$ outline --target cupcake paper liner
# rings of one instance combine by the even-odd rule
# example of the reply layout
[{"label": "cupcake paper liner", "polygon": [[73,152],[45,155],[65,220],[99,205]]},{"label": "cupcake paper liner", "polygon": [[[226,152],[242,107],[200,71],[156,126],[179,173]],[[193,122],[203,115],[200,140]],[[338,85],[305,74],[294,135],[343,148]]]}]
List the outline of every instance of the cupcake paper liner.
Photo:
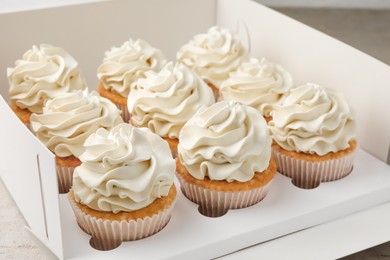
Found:
[{"label": "cupcake paper liner", "polygon": [[57,165],[56,168],[58,182],[59,192],[61,194],[69,192],[70,189],[72,185],[73,178],[73,174],[75,167],[71,167],[61,166]]},{"label": "cupcake paper liner", "polygon": [[129,123],[131,116],[130,111],[129,113],[127,105],[115,104],[116,105],[118,109],[122,111],[122,114],[121,115],[124,121],[124,122]]},{"label": "cupcake paper liner", "polygon": [[199,205],[199,212],[203,215],[210,217],[219,217],[227,213],[228,209],[238,209],[248,207],[253,205],[261,201],[265,197],[269,190],[269,186],[271,185],[272,181],[261,187],[257,189],[238,191],[234,192],[222,191],[218,191],[212,190],[187,182],[178,174],[177,175],[181,185],[181,189],[184,195],[190,200],[195,203]]},{"label": "cupcake paper liner", "polygon": [[70,196],[69,198],[70,203],[76,217],[78,224],[83,231],[92,236],[90,243],[95,249],[104,251],[113,249],[119,246],[124,241],[132,241],[148,237],[158,232],[164,228],[170,220],[175,201],[168,207],[160,212],[142,219],[132,220],[112,221],[94,217],[85,213],[77,206],[75,201]]},{"label": "cupcake paper liner", "polygon": [[294,185],[300,188],[307,189],[312,189],[318,187],[321,182],[328,182],[337,180],[345,177],[352,171],[355,151],[352,152],[343,157],[339,158],[315,162],[308,161],[291,157],[274,150],[272,152],[275,157],[277,164],[277,169],[281,174],[291,178]]}]

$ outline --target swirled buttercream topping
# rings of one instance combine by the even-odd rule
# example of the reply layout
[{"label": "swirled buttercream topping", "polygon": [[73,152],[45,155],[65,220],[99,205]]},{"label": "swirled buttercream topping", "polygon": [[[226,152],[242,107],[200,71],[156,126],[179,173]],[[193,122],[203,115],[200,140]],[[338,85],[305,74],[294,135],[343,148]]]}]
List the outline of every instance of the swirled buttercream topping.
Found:
[{"label": "swirled buttercream topping", "polygon": [[153,47],[148,43],[139,39],[135,41],[131,39],[125,42],[121,47],[114,47],[110,50],[106,52],[102,63],[97,70],[97,75],[99,79],[103,84],[106,89],[112,89],[123,97],[127,97],[133,84],[140,78],[145,77],[145,72],[150,70],[159,71],[166,63],[166,59],[161,51]]},{"label": "swirled buttercream topping", "polygon": [[227,79],[230,72],[235,71],[246,58],[246,51],[236,36],[232,34],[229,30],[220,28],[216,26],[210,28],[206,34],[198,34],[188,43],[182,46],[177,55],[178,61],[183,63],[191,68],[207,82],[212,84],[216,87],[219,88],[222,82]]},{"label": "swirled buttercream topping", "polygon": [[85,141],[85,151],[80,158],[83,164],[75,169],[72,189],[75,195],[76,201],[86,205],[91,208],[100,211],[116,212],[125,211],[131,212],[145,207],[150,204],[156,199],[167,195],[173,183],[175,168],[175,162],[172,157],[168,144],[158,136],[146,128],[135,128],[128,124],[119,124],[110,131],[100,128]]},{"label": "swirled buttercream topping", "polygon": [[259,174],[263,171],[268,168],[271,154],[271,146],[272,140],[268,132],[267,123],[257,109],[237,103],[223,101],[214,104],[208,108],[201,108],[198,113],[186,123],[181,132],[179,138],[180,142],[178,148],[180,161],[194,178],[201,179],[207,177],[212,180],[225,180],[229,182],[235,181],[245,182],[251,180],[255,174]]},{"label": "swirled buttercream topping", "polygon": [[110,128],[119,123],[123,122],[120,115],[120,112],[114,104],[107,99],[99,96],[97,92],[93,92],[89,93],[87,89],[70,93],[66,93],[46,102],[42,114],[32,114],[31,119],[31,126],[33,131],[40,140],[53,152],[60,157],[74,156],[78,157],[85,151],[83,144],[89,135],[94,133],[99,127]]},{"label": "swirled buttercream topping", "polygon": [[35,113],[41,113],[45,101],[61,94],[80,89],[85,89],[87,86],[84,78],[80,72],[78,64],[74,58],[63,49],[46,44],[42,44],[38,47],[34,46],[23,55],[23,57],[15,62],[15,67],[7,69],[7,75],[10,87],[9,92],[11,100],[15,100],[17,106],[23,109],[27,109]]},{"label": "swirled buttercream topping", "polygon": [[231,100],[245,104],[255,108],[261,112],[263,116],[270,116],[274,104],[279,104],[283,96],[293,85],[292,76],[279,65],[271,63],[264,58],[260,61],[252,57],[249,62],[244,63],[234,72],[230,73],[229,78],[221,84],[221,94],[224,100]]},{"label": "swirled buttercream topping", "polygon": [[274,107],[273,115],[273,119],[269,124],[272,136],[276,143],[284,149],[290,151],[302,152],[311,154],[324,155],[330,152],[335,152],[349,148],[349,141],[356,138],[356,127],[354,117],[351,109],[342,95],[330,89],[322,87],[316,84],[308,83],[307,84],[291,89],[283,103]]},{"label": "swirled buttercream topping", "polygon": [[184,125],[196,112],[202,106],[208,106],[214,103],[214,97],[210,88],[190,69],[183,64],[177,63],[175,66],[170,62],[158,73],[152,71],[146,72],[146,78],[140,79],[130,93],[128,99],[128,108],[132,116],[131,120],[134,125],[140,127],[147,127],[157,134],[164,137],[178,138],[180,130]]}]

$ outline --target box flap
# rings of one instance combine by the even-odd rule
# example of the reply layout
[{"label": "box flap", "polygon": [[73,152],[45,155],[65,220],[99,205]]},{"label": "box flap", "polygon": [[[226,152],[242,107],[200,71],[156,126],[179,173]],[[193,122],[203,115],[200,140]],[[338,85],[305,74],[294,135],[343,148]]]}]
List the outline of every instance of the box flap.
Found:
[{"label": "box flap", "polygon": [[218,2],[217,21],[219,25],[235,29],[240,21],[245,23],[249,31],[252,56],[259,58],[264,57],[273,62],[279,63],[291,73],[296,84],[303,84],[307,82],[312,82],[336,89],[343,93],[355,112],[358,129],[358,140],[361,147],[386,163],[390,142],[390,118],[389,114],[390,108],[390,67],[360,51],[331,37],[277,12],[253,1],[222,0]]},{"label": "box flap", "polygon": [[0,106],[2,127],[0,127],[0,141],[1,145],[0,154],[2,161],[0,165],[0,176],[21,212],[25,219],[31,231],[42,243],[50,248],[58,257],[62,258],[62,239],[59,212],[58,189],[54,156],[47,148],[37,141],[35,137],[21,121],[14,114],[2,97],[0,97]]}]

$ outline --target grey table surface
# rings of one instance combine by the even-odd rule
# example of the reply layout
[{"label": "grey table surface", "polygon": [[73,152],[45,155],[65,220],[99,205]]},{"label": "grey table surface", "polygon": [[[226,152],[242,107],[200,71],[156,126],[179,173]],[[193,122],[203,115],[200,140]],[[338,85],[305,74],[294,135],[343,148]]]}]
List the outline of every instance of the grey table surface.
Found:
[{"label": "grey table surface", "polygon": [[[277,10],[281,12],[347,43],[380,60],[385,63],[390,64],[390,10],[361,10],[339,9],[304,9],[278,8]],[[26,223],[2,182],[0,179],[0,259],[49,259],[53,258],[43,248],[24,227]],[[343,258],[347,260],[370,259],[390,259],[390,241],[383,244],[354,254]]]}]

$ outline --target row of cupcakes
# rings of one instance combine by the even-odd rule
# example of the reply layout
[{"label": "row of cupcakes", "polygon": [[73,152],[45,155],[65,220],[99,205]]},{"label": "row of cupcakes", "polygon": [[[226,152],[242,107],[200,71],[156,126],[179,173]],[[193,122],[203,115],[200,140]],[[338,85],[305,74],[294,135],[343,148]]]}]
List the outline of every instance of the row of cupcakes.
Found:
[{"label": "row of cupcakes", "polygon": [[[205,81],[213,90],[217,89],[223,100],[232,100],[257,108],[269,122],[272,118],[271,114],[277,106],[279,111],[285,111],[285,99],[290,92],[300,92],[292,89],[293,84],[291,75],[281,67],[265,60],[249,59],[242,45],[228,30],[212,26],[207,34],[196,35],[191,41],[180,49],[177,56],[178,60],[192,67],[192,71],[181,63],[175,65],[167,63],[161,51],[152,47],[147,43],[141,40],[125,42],[121,47],[112,49],[106,53],[102,64],[97,71],[100,82],[99,93],[110,99],[121,109],[126,121],[133,115],[131,123],[138,127],[148,127],[168,141],[175,157],[179,132],[183,126],[202,105],[209,106],[213,101],[204,83]],[[22,60],[17,60],[15,68],[9,70],[11,106],[38,113],[42,112],[42,108],[45,98],[50,98],[64,92],[85,88],[86,84],[77,67],[77,62],[62,49],[44,45],[39,50],[36,46],[24,55]],[[294,151],[303,154],[311,154],[310,158],[344,150],[350,146],[354,147],[354,121],[346,103],[339,109],[328,114],[342,113],[342,119],[327,120],[328,124],[337,125],[338,131],[332,137],[324,138],[332,131],[322,130],[324,126],[319,120],[316,126],[306,118],[299,124],[289,124],[273,121],[270,130],[276,144],[275,149],[280,147],[288,151]],[[344,99],[326,100],[334,93],[313,84],[307,84],[299,88],[305,89],[313,95],[320,91],[323,98],[316,103],[300,105],[306,110],[326,102],[329,108],[333,108],[332,102]],[[313,138],[309,139],[305,124],[311,124]],[[279,170],[287,175],[293,176],[279,165]],[[296,145],[297,140],[311,145]],[[193,71],[200,75],[204,80],[199,79]],[[122,98],[119,102],[115,99],[118,95]],[[318,116],[312,112],[312,118]],[[321,152],[317,147],[322,145]],[[75,135],[71,132],[69,137]]]},{"label": "row of cupcakes", "polygon": [[[9,69],[11,104],[24,104],[25,108],[37,101],[47,97],[52,99],[40,102],[42,109],[31,116],[31,129],[59,158],[56,164],[74,169],[78,164],[73,179],[74,184],[71,199],[79,225],[96,239],[98,244],[102,242],[101,229],[112,228],[113,219],[119,216],[121,220],[137,220],[139,211],[171,193],[175,170],[185,196],[200,206],[198,211],[207,216],[221,216],[230,209],[246,207],[255,204],[264,198],[276,173],[276,165],[281,173],[291,177],[299,187],[313,188],[321,181],[335,180],[348,174],[352,168],[353,152],[356,148],[354,119],[348,106],[340,95],[314,84],[293,87],[291,75],[279,66],[263,60],[248,59],[239,42],[228,31],[214,27],[206,34],[195,36],[193,40],[179,51],[178,58],[183,63],[158,63],[162,53],[142,41],[128,41],[120,48],[114,48],[107,53],[102,65],[98,69],[100,80],[99,93],[115,103],[116,107],[105,98],[85,89],[82,76],[72,67],[67,65],[70,59],[56,48],[45,45],[45,55],[38,53],[25,55],[41,66],[17,61],[15,69]],[[152,233],[139,236],[128,234],[121,238],[109,239],[116,245],[119,241],[137,239],[158,231],[168,222],[175,195],[171,195],[168,204],[159,209],[157,215],[169,208],[157,228],[148,228]],[[68,87],[73,82],[80,82],[73,92],[59,95],[55,90],[66,82]],[[167,145],[157,135],[168,141],[175,156],[178,144],[178,156],[175,167]],[[117,107],[126,112],[131,124],[122,124],[121,113]],[[245,105],[230,101],[215,102],[212,89],[221,99],[238,101]],[[95,235],[92,227],[98,219],[103,223]],[[35,67],[47,77],[38,74],[28,75]],[[51,48],[56,49],[54,57],[46,57]],[[18,97],[24,96],[32,102],[19,102]],[[166,161],[167,167],[160,166],[159,160]],[[19,96],[11,94],[19,87]],[[21,95],[23,89],[32,95]],[[152,177],[160,176],[160,168],[164,179]],[[132,66],[145,69],[131,70]],[[104,82],[117,82],[111,86]],[[70,158],[70,165],[63,158]],[[124,91],[115,90],[116,85]],[[138,183],[143,183],[142,190]]]},{"label": "row of cupcakes", "polygon": [[[247,52],[236,36],[226,29],[217,27],[211,27],[206,34],[198,34],[177,52],[177,62],[186,66],[196,73],[213,91],[216,100],[220,99],[237,101],[254,107],[260,110],[264,116],[269,117],[273,104],[279,102],[282,95],[288,91],[293,85],[292,76],[279,65],[271,63],[263,58],[259,60],[249,57]],[[161,51],[152,47],[147,43],[141,40],[134,41],[130,39],[118,47],[114,47],[106,52],[102,64],[98,67],[99,93],[114,102],[123,111],[124,119],[127,123],[132,113],[131,100],[131,92],[132,88],[148,90],[151,85],[158,85],[157,78],[161,81],[170,73],[172,74],[172,65],[166,65],[167,61]],[[183,66],[178,69],[182,70]]]},{"label": "row of cupcakes", "polygon": [[[316,188],[320,182],[339,179],[349,174],[352,169],[353,156],[356,146],[356,127],[353,114],[342,95],[333,90],[310,83],[295,87],[291,74],[277,64],[272,63],[263,58],[261,60],[250,58],[239,40],[227,30],[212,26],[207,33],[197,35],[180,49],[177,54],[178,62],[187,66],[197,73],[212,89],[217,100],[229,100],[250,106],[258,110],[269,123],[270,133],[274,140],[273,149],[274,156],[278,158],[278,171],[292,178],[295,185],[304,188]],[[178,82],[168,84],[177,89],[175,91],[167,87],[166,83],[171,75],[183,69],[175,67],[176,72],[172,71],[172,65],[167,65],[159,72],[151,72],[143,78],[135,82],[128,95],[126,113],[133,116],[131,123],[137,126],[144,126],[152,129],[168,140],[176,155],[175,145],[177,145],[178,131],[198,107],[192,110],[187,118],[181,116],[183,121],[178,120],[179,109],[186,99],[179,100],[176,95],[178,91]],[[124,53],[123,49],[115,49],[116,52]],[[210,105],[210,102],[199,102],[204,105]],[[108,84],[102,83],[106,88],[110,89]],[[174,117],[169,113],[176,113]],[[129,47],[127,43],[122,46]],[[116,91],[111,88],[112,93]],[[175,123],[180,125],[174,127]]]}]

